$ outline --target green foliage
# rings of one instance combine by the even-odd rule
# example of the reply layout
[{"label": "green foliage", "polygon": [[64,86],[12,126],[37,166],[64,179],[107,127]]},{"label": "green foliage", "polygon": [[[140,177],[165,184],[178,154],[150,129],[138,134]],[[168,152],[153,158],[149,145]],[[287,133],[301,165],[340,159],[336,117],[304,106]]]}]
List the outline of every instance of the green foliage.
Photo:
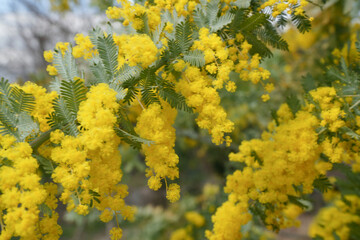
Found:
[{"label": "green foliage", "polygon": [[37,160],[41,168],[45,174],[50,175],[51,175],[54,169],[54,167],[52,161],[38,154],[33,154],[33,158],[34,156]]},{"label": "green foliage", "polygon": [[201,67],[205,65],[205,61],[203,52],[199,50],[192,50],[194,51],[190,51],[184,54],[184,61],[188,62],[192,65],[197,67]]},{"label": "green foliage", "polygon": [[[114,37],[110,34],[105,37],[106,36],[99,36],[97,40],[97,44],[96,46],[99,52],[99,54],[102,64],[97,68],[104,68],[106,72],[107,76],[108,77],[104,79],[106,79],[108,83],[112,82],[118,74],[117,67],[118,69],[118,63],[117,59],[118,51],[117,47],[114,42],[113,38]],[[96,77],[103,77],[103,73],[96,72],[95,74],[93,70],[94,76],[99,75]]]},{"label": "green foliage", "polygon": [[295,95],[291,95],[286,98],[286,102],[294,115],[301,109],[301,105],[299,100]]},{"label": "green foliage", "polygon": [[288,51],[288,45],[286,41],[282,38],[270,21],[269,16],[263,13],[255,13],[248,10],[239,9],[234,13],[234,17],[228,28],[224,28],[225,36],[231,36],[233,39],[240,32],[245,38],[252,46],[250,52],[252,55],[257,53],[263,57],[270,57],[272,54],[271,50],[269,49],[267,45],[282,50]]},{"label": "green foliage", "polygon": [[293,23],[301,33],[304,33],[310,31],[311,27],[311,22],[306,14],[302,15],[298,14],[299,15],[296,15],[293,13],[292,12],[291,19]]},{"label": "green foliage", "polygon": [[188,19],[187,21],[180,22],[175,28],[175,42],[178,47],[179,48],[181,53],[184,53],[188,51],[193,42],[193,27]]},{"label": "green foliage", "polygon": [[0,84],[0,134],[7,134],[11,135],[15,137],[21,141],[29,136],[38,132],[38,125],[34,122],[32,118],[29,114],[33,110],[35,102],[34,97],[30,94],[25,93],[24,91],[16,87],[10,85],[8,81],[1,77]]},{"label": "green foliage", "polygon": [[314,180],[313,184],[314,188],[318,189],[319,191],[323,193],[328,191],[328,190],[332,188],[332,185],[329,180],[325,175],[321,175],[316,179]]},{"label": "green foliage", "polygon": [[53,64],[57,70],[60,77],[63,80],[71,81],[72,80],[76,77],[80,77],[79,76],[76,63],[74,57],[72,56],[72,52],[71,48],[68,48],[63,55],[61,51],[57,50],[55,50],[54,59]]},{"label": "green foliage", "polygon": [[311,76],[312,75],[308,73],[307,75],[302,77],[301,80],[302,86],[305,92],[308,92],[316,88],[316,83],[315,79]]},{"label": "green foliage", "polygon": [[118,112],[117,117],[118,120],[115,129],[115,131],[120,138],[131,146],[136,149],[141,149],[141,145],[144,144],[149,145],[153,143],[154,142],[144,139],[140,138],[136,132],[135,131],[133,125],[128,118],[127,114],[125,113],[124,109],[120,109]]},{"label": "green foliage", "polygon": [[360,196],[360,184],[359,186],[360,179],[360,175],[359,173],[355,173],[352,171],[350,166],[343,164],[334,164],[334,169],[338,170],[345,174],[345,178],[338,178],[335,185],[340,191],[342,195],[350,195],[354,194],[355,195]]},{"label": "green foliage", "polygon": [[63,99],[70,113],[76,116],[79,109],[79,107],[80,103],[86,99],[87,88],[85,86],[83,80],[78,78],[79,79],[69,81],[65,81],[65,80],[61,82],[60,93],[61,98]]},{"label": "green foliage", "polygon": [[78,131],[76,121],[76,116],[69,110],[65,101],[63,98],[58,98],[53,101],[54,111],[50,117],[48,122],[51,127],[61,129],[64,133],[69,135],[76,136],[78,135]]}]

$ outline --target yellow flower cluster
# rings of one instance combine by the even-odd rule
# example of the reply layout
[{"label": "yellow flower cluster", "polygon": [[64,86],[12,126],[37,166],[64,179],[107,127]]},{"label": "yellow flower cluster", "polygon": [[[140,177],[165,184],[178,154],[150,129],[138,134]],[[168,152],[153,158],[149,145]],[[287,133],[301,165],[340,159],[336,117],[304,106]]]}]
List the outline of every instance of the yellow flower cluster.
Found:
[{"label": "yellow flower cluster", "polygon": [[191,234],[191,229],[185,228],[180,228],[171,233],[170,240],[194,240],[194,239]]},{"label": "yellow flower cluster", "polygon": [[139,65],[145,68],[152,64],[157,58],[158,50],[157,48],[149,36],[144,34],[139,34],[135,35],[121,35],[119,36],[115,35],[113,36],[115,44],[119,47],[118,62],[119,69],[123,64],[127,64],[130,66],[134,66]]},{"label": "yellow flower cluster", "polygon": [[[345,116],[345,112],[341,108],[343,104],[337,96],[335,88],[331,87],[320,87],[315,90],[311,91],[310,94],[314,101],[320,105],[321,111],[321,116],[322,120],[321,122],[321,126],[327,127],[330,131],[335,132],[341,127],[345,126],[345,122],[341,118]],[[313,108],[314,106],[312,105],[309,107]]]},{"label": "yellow flower cluster", "polygon": [[248,206],[246,202],[240,203],[235,203],[235,201],[231,200],[225,202],[218,208],[216,212],[212,217],[212,221],[214,224],[212,231],[207,230],[205,233],[207,238],[210,240],[228,240],[241,239],[242,235],[240,230],[242,225],[244,225],[251,220],[251,214],[248,213]]},{"label": "yellow flower cluster", "polygon": [[41,234],[44,236],[44,239],[55,240],[59,239],[63,231],[62,231],[61,227],[57,224],[57,220],[59,216],[56,210],[58,203],[56,196],[58,192],[58,188],[56,184],[52,183],[46,183],[45,182],[44,187],[47,192],[47,195],[44,203],[45,203],[47,207],[51,210],[51,213],[44,213],[44,215],[42,219],[41,219],[39,223],[40,229]]},{"label": "yellow flower cluster", "polygon": [[117,19],[124,18],[123,25],[126,26],[131,23],[132,27],[137,30],[141,30],[144,26],[144,21],[142,17],[145,13],[147,15],[149,28],[153,31],[161,23],[160,8],[156,6],[149,6],[149,7],[138,4],[133,4],[133,1],[123,0],[118,0],[122,6],[121,8],[115,6],[109,7],[106,12],[107,16],[111,19]]},{"label": "yellow flower cluster", "polygon": [[90,36],[85,36],[82,34],[77,34],[75,37],[75,41],[77,45],[73,47],[72,52],[74,58],[79,58],[83,57],[85,59],[89,59],[93,57],[94,55],[98,54],[97,50],[94,49],[95,46],[92,43],[89,37]]},{"label": "yellow flower cluster", "polygon": [[260,8],[263,9],[270,8],[272,11],[272,15],[274,18],[276,17],[287,10],[286,13],[289,14],[295,13],[293,14],[298,15],[304,15],[304,7],[310,3],[306,0],[269,0],[262,4]]},{"label": "yellow flower cluster", "polygon": [[360,210],[360,198],[355,195],[345,195],[344,200],[337,198],[332,206],[321,209],[314,221],[311,225],[309,231],[309,235],[314,238],[317,236],[329,240],[335,240],[334,233],[341,239],[349,239],[350,228],[347,224],[352,223],[360,225],[360,218],[358,214]]},{"label": "yellow flower cluster", "polygon": [[2,230],[0,234],[0,239],[11,239],[11,237],[19,237],[22,239],[37,239],[42,236],[38,227],[40,210],[38,205],[42,204],[45,200],[47,194],[44,186],[40,184],[40,178],[37,174],[38,165],[36,159],[32,157],[32,147],[27,143],[23,142],[19,143],[15,143],[15,138],[11,136],[4,136],[0,135],[0,159],[2,166],[0,170],[0,209],[1,213],[0,217]]},{"label": "yellow flower cluster", "polygon": [[179,16],[187,16],[191,14],[197,5],[197,1],[190,0],[155,0],[153,4],[146,3],[144,6],[139,4],[133,4],[133,2],[128,0],[118,0],[119,3],[121,3],[121,7],[112,6],[107,9],[106,13],[109,19],[124,19],[123,24],[125,26],[130,25],[136,30],[140,30],[144,28],[144,20],[142,17],[145,13],[147,17],[147,23],[150,31],[154,31],[158,27],[161,22],[161,11],[166,11],[173,12],[175,9],[178,15]]},{"label": "yellow flower cluster", "polygon": [[137,120],[136,131],[142,138],[153,141],[154,143],[150,145],[143,144],[142,148],[146,157],[145,161],[148,168],[146,176],[149,177],[148,184],[149,188],[156,191],[162,186],[162,180],[165,181],[167,189],[167,197],[170,202],[176,202],[180,197],[180,186],[174,183],[167,186],[166,178],[173,180],[179,177],[179,171],[177,166],[179,159],[174,150],[175,142],[175,130],[172,126],[175,120],[177,111],[169,106],[166,102],[161,105],[155,103],[143,110]]},{"label": "yellow flower cluster", "polygon": [[40,131],[44,132],[50,129],[50,127],[47,122],[48,120],[47,118],[54,110],[52,103],[54,99],[58,96],[56,92],[54,91],[48,93],[47,94],[46,89],[31,82],[26,82],[24,86],[20,88],[25,92],[33,95],[35,99],[35,106],[32,112],[31,111],[31,116],[32,116],[36,119],[40,126]]},{"label": "yellow flower cluster", "polygon": [[190,211],[185,213],[185,217],[188,222],[199,228],[203,226],[204,226],[205,222],[205,218],[201,215],[195,211]]},{"label": "yellow flower cluster", "polygon": [[[205,72],[201,72],[199,68],[188,66],[183,73],[182,78],[177,84],[177,89],[185,96],[188,106],[193,107],[198,114],[196,121],[200,128],[207,129],[212,136],[212,142],[218,145],[226,141],[227,144],[230,144],[231,140],[228,136],[224,137],[225,133],[232,133],[234,126],[234,123],[227,119],[227,115],[224,109],[220,105],[220,96],[214,87],[212,87],[212,82],[210,77]],[[185,66],[182,61],[174,67],[177,70],[182,71],[183,67],[181,65]]]},{"label": "yellow flower cluster", "polygon": [[[57,144],[61,142],[61,146],[54,148],[51,155],[53,161],[58,164],[52,175],[55,182],[61,183],[64,189],[60,199],[68,205],[68,211],[76,207],[75,211],[79,214],[86,215],[89,211],[89,207],[92,205],[102,212],[100,219],[105,222],[110,221],[114,215],[120,214],[126,219],[133,219],[134,208],[126,205],[123,199],[128,195],[127,186],[119,183],[122,179],[121,162],[121,157],[118,148],[120,141],[114,130],[114,126],[117,120],[115,114],[120,105],[116,101],[116,92],[109,88],[108,84],[101,84],[93,86],[87,94],[87,99],[80,104],[78,115],[78,120],[80,124],[80,133],[77,137],[69,136],[65,136],[58,131],[53,132],[51,136],[51,141]],[[119,230],[112,230],[113,239],[119,239]]]},{"label": "yellow flower cluster", "polygon": [[[64,55],[69,46],[69,43],[67,42],[58,42],[55,47],[56,50],[59,51]],[[53,62],[54,58],[54,52],[50,50],[46,51],[45,50],[43,54],[45,61],[46,61],[50,63]],[[59,73],[54,65],[48,65],[46,69],[51,76],[55,76]]]},{"label": "yellow flower cluster", "polygon": [[332,51],[332,55],[335,57],[334,62],[335,64],[339,64],[341,58],[344,58],[345,62],[349,65],[356,65],[360,59],[358,52],[356,48],[357,36],[356,32],[355,32],[351,34],[349,43],[344,44],[344,46],[341,50],[337,48],[336,48]]},{"label": "yellow flower cluster", "polygon": [[192,13],[196,6],[198,2],[199,1],[189,0],[154,0],[154,2],[156,5],[158,7],[162,9],[167,10],[172,13],[175,9],[179,16],[183,16],[185,17]]},{"label": "yellow flower cluster", "polygon": [[[301,213],[301,209],[294,206],[289,205],[289,196],[295,197],[300,195],[295,188],[301,186],[303,193],[311,193],[313,190],[313,182],[325,168],[325,171],[329,169],[329,165],[324,165],[318,160],[321,152],[321,148],[317,143],[318,136],[315,130],[319,124],[318,119],[310,113],[306,111],[300,111],[294,118],[287,105],[283,105],[277,113],[281,124],[277,127],[270,124],[269,128],[270,132],[264,132],[261,139],[255,139],[248,141],[243,141],[239,148],[239,153],[230,153],[229,160],[246,163],[246,167],[242,170],[237,170],[231,175],[227,177],[225,192],[230,194],[229,199],[216,213],[213,218],[214,226],[213,234],[220,236],[226,233],[227,229],[218,227],[222,225],[226,218],[225,213],[222,214],[222,208],[232,207],[234,212],[238,205],[243,206],[237,212],[237,216],[247,212],[247,206],[250,202],[249,208],[258,201],[261,204],[270,204],[272,208],[265,211],[266,217],[265,221],[268,227],[284,228],[299,224],[295,219]],[[233,231],[238,232],[240,225]],[[220,238],[212,238],[210,234],[210,239],[222,239]]]},{"label": "yellow flower cluster", "polygon": [[[204,52],[206,67],[205,65],[205,70],[216,78],[212,83],[216,89],[221,89],[226,82],[226,90],[233,93],[236,89],[236,86],[234,82],[228,81],[230,72],[234,71],[240,74],[240,78],[245,81],[251,80],[255,85],[262,80],[267,80],[270,76],[270,72],[260,67],[259,66],[261,58],[256,54],[250,57],[249,52],[252,46],[247,42],[241,34],[238,34],[235,39],[231,39],[227,42],[228,48],[224,41],[215,33],[210,34],[209,29],[205,28],[199,29],[199,40],[195,41],[191,49],[197,49]],[[273,89],[272,85],[266,85],[265,90],[270,93]],[[262,97],[265,102],[269,99],[269,95]]]},{"label": "yellow flower cluster", "polygon": [[[213,82],[214,87],[217,89],[221,89],[225,83],[229,80],[229,73],[233,70],[234,66],[234,62],[228,59],[229,55],[229,51],[226,47],[225,43],[216,33],[209,34],[209,29],[205,28],[199,29],[199,40],[195,41],[192,48],[200,50],[204,52],[205,60],[206,65],[205,68],[209,73],[216,76],[216,78]],[[236,87],[234,83],[230,83],[226,88],[232,92],[236,91]]]}]

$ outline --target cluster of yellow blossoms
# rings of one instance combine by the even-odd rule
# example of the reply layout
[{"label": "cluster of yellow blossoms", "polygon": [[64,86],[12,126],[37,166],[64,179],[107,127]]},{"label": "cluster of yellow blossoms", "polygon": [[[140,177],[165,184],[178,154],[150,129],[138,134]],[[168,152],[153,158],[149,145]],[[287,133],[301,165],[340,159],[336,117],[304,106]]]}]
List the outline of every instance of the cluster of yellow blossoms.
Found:
[{"label": "cluster of yellow blossoms", "polygon": [[[51,141],[55,144],[60,144],[60,146],[54,148],[51,154],[52,160],[58,164],[52,175],[54,182],[60,183],[64,189],[60,199],[67,205],[68,210],[74,209],[78,214],[87,215],[92,205],[101,211],[100,219],[105,222],[109,221],[115,216],[118,222],[117,214],[121,214],[126,219],[133,219],[134,208],[126,205],[123,199],[128,195],[127,186],[119,183],[122,177],[121,164],[121,156],[118,149],[120,138],[115,134],[114,126],[117,120],[115,114],[120,105],[116,102],[116,92],[110,88],[105,84],[100,84],[96,86],[93,86],[87,94],[87,99],[80,104],[78,115],[78,120],[80,124],[80,133],[77,137],[69,136],[64,136],[60,130],[51,133]],[[119,230],[114,229],[110,232],[115,236],[111,239],[120,239],[119,235]]]},{"label": "cluster of yellow blossoms", "polygon": [[338,197],[331,206],[321,209],[314,221],[311,225],[309,231],[309,235],[314,238],[318,236],[324,239],[333,240],[338,239],[334,236],[334,232],[339,239],[349,239],[350,232],[349,223],[360,225],[360,218],[358,214],[360,210],[360,198],[355,195],[345,195],[343,200]]},{"label": "cluster of yellow blossoms", "polygon": [[135,30],[141,30],[144,26],[144,21],[143,17],[146,13],[147,17],[148,25],[151,31],[155,30],[161,22],[161,11],[167,10],[171,13],[174,9],[179,16],[187,16],[192,13],[196,6],[198,2],[191,0],[173,0],[169,1],[161,0],[155,0],[153,5],[148,6],[148,2],[143,6],[139,4],[134,4],[130,1],[126,0],[118,0],[122,7],[113,6],[108,8],[106,12],[107,16],[111,19],[123,19],[123,25],[127,27],[130,23]]},{"label": "cluster of yellow blossoms", "polygon": [[92,43],[89,37],[90,36],[85,36],[82,34],[77,34],[74,38],[77,45],[73,47],[72,53],[75,58],[79,58],[82,57],[85,59],[89,59],[93,57],[94,55],[98,54],[97,50],[94,49],[95,46]]},{"label": "cluster of yellow blossoms", "polygon": [[171,108],[166,102],[161,105],[155,103],[143,110],[137,120],[136,131],[142,138],[155,142],[149,146],[143,144],[143,149],[145,156],[145,162],[148,167],[147,172],[147,177],[150,177],[148,181],[149,189],[158,190],[162,185],[161,181],[164,180],[166,185],[167,195],[167,199],[171,202],[177,201],[180,197],[180,188],[178,184],[174,183],[167,185],[167,179],[173,180],[179,177],[179,171],[177,166],[179,159],[174,150],[176,136],[175,135],[175,129],[171,126],[174,123],[177,112],[176,110]]},{"label": "cluster of yellow blossoms", "polygon": [[30,114],[36,119],[39,124],[40,130],[40,131],[44,132],[49,130],[51,128],[50,127],[47,121],[48,121],[48,117],[54,110],[52,103],[54,99],[59,95],[54,91],[47,93],[45,88],[42,87],[35,84],[35,83],[28,82],[23,86],[20,88],[25,92],[33,95],[35,99],[35,104],[34,108]]},{"label": "cluster of yellow blossoms", "polygon": [[[339,98],[334,88],[330,87],[321,87],[310,92],[312,102],[308,104],[294,116],[287,104],[283,104],[277,112],[278,125],[273,122],[268,125],[268,132],[263,133],[261,139],[255,139],[248,141],[243,141],[239,148],[239,152],[230,154],[229,159],[247,164],[242,170],[237,170],[227,177],[225,192],[230,194],[227,201],[220,207],[212,218],[214,225],[213,231],[206,234],[210,240],[223,239],[240,239],[240,226],[250,221],[249,210],[260,206],[271,206],[264,209],[266,217],[263,222],[271,229],[280,229],[300,224],[296,219],[302,210],[299,206],[291,204],[294,198],[299,197],[303,194],[309,194],[313,192],[313,182],[321,175],[325,175],[332,167],[332,163],[344,162],[352,165],[354,171],[358,171],[358,142],[345,135],[341,137],[347,141],[339,139],[331,134],[319,143],[317,129],[324,127],[335,134],[340,128],[346,126],[343,109],[344,101]],[[329,161],[321,157],[322,153],[329,157]],[[315,116],[317,112],[320,119]]]},{"label": "cluster of yellow blossoms", "polygon": [[308,5],[310,1],[304,0],[269,0],[267,1],[261,5],[261,9],[271,8],[272,12],[272,16],[275,18],[276,17],[286,10],[287,13],[290,14],[294,13],[296,15],[304,15],[304,7]]},{"label": "cluster of yellow blossoms", "polygon": [[[39,209],[39,204],[45,204],[53,210],[57,207],[53,204],[57,200],[52,198],[54,186],[52,183],[40,184],[40,177],[37,173],[38,165],[36,159],[32,157],[32,149],[30,145],[24,142],[16,143],[16,139],[11,136],[0,136],[0,162],[2,166],[0,170],[0,189],[1,193],[0,200],[0,209],[1,213],[0,217],[1,223],[1,239],[11,239],[11,237],[21,237],[21,239],[39,239],[43,237],[47,239],[58,239],[62,232],[61,228],[57,225],[57,219],[58,215],[54,212],[51,216],[45,213],[40,222]],[[42,224],[47,220],[47,224]]]},{"label": "cluster of yellow blossoms", "polygon": [[[82,88],[87,90],[86,99],[81,102],[74,114],[77,135],[67,135],[63,128],[51,132],[50,139],[33,151],[27,142],[17,143],[10,136],[0,137],[0,157],[1,162],[0,181],[1,239],[8,239],[12,236],[18,236],[24,239],[58,239],[62,230],[57,224],[57,193],[69,212],[73,210],[80,215],[87,215],[93,207],[101,212],[100,219],[107,222],[122,215],[124,219],[132,219],[135,209],[125,204],[124,198],[128,195],[127,186],[122,184],[121,157],[118,148],[121,142],[116,133],[120,104],[116,99],[117,92],[111,89],[108,84],[101,83],[88,88],[84,82]],[[236,91],[236,83],[230,80],[230,72],[236,72],[243,81],[250,81],[255,84],[260,83],[269,94],[275,86],[263,83],[270,78],[270,72],[260,67],[261,58],[258,54],[250,55],[251,46],[240,33],[231,38],[224,33],[226,40],[204,27],[199,30],[198,38],[180,54],[166,63],[157,61],[170,52],[170,42],[177,44],[178,39],[174,39],[174,25],[188,20],[194,22],[194,9],[204,3],[191,0],[157,0],[140,5],[128,0],[120,0],[121,7],[110,7],[106,12],[109,18],[120,20],[128,33],[135,30],[143,34],[111,34],[117,53],[117,68],[106,69],[106,73],[113,71],[115,76],[123,66],[136,67],[143,70],[155,68],[157,80],[165,82],[164,86],[175,86],[177,92],[185,97],[186,104],[198,114],[196,121],[199,127],[208,130],[216,146],[225,143],[228,147],[232,141],[228,135],[234,130],[234,123],[227,118],[227,113],[220,104],[221,99],[218,91],[224,87],[230,92]],[[230,193],[229,200],[221,206],[213,217],[214,229],[206,234],[209,239],[241,239],[240,227],[251,219],[248,209],[255,201],[264,204],[278,204],[273,211],[267,212],[266,224],[283,227],[297,224],[294,219],[300,212],[297,207],[287,204],[290,196],[299,196],[293,187],[302,185],[304,193],[311,193],[313,180],[330,167],[317,160],[321,146],[316,144],[317,134],[314,129],[320,122],[305,109],[293,117],[285,104],[278,113],[282,125],[270,128],[270,132],[264,134],[262,140],[254,140],[241,144],[239,153],[229,156],[232,161],[246,162],[247,167],[241,171],[237,171],[227,179],[226,192]],[[135,131],[142,138],[153,142],[149,145],[143,144],[142,149],[144,153],[149,187],[157,191],[165,181],[167,200],[174,202],[180,198],[180,185],[168,182],[179,178],[178,159],[174,149],[176,136],[173,125],[178,111],[165,102],[148,104],[137,117]],[[49,63],[47,70],[51,76],[57,76],[60,82],[63,78],[62,73],[72,70],[70,65],[60,70],[60,61],[65,61],[64,56],[89,60],[104,53],[88,36],[78,33],[75,37],[76,46],[72,47],[69,43],[57,43],[54,51],[44,51],[44,58]],[[53,101],[59,96],[56,92],[46,93],[45,89],[34,84],[27,84],[20,88],[34,96],[35,106],[30,114],[39,125],[41,134],[51,129],[48,120],[54,110]],[[319,93],[320,98],[313,97],[323,109],[321,125],[334,131],[343,126],[337,117],[344,113],[332,105],[321,105],[325,97]],[[32,154],[43,154],[53,166],[51,178],[54,183],[40,184],[41,177],[37,175],[38,164]],[[203,52],[205,63],[203,67],[196,67],[182,60],[187,52]],[[275,16],[289,7],[293,9],[297,1],[288,1],[287,6],[283,0],[266,2],[261,8],[273,6]],[[204,217],[194,212],[188,212],[185,217],[192,226],[201,227],[205,224]],[[189,239],[187,230],[179,230],[173,234],[172,239]],[[110,231],[111,239],[120,239],[123,231],[117,226]],[[235,6],[232,0],[226,0],[221,3],[222,13]],[[301,0],[294,14],[303,15],[302,8],[307,1]],[[161,86],[153,86],[153,94],[158,97]],[[137,83],[132,88],[143,91],[142,85]],[[266,101],[271,97],[266,93],[261,98]],[[310,145],[305,148],[298,141]],[[334,138],[329,140],[331,144],[336,144]],[[161,22],[169,14],[167,22]],[[48,211],[38,210],[44,206]],[[60,1],[67,6],[69,1]]]},{"label": "cluster of yellow blossoms", "polygon": [[[181,80],[177,83],[177,87],[181,93],[185,96],[187,104],[191,107],[194,107],[196,112],[199,114],[196,120],[197,123],[200,128],[207,129],[212,136],[212,142],[218,145],[223,143],[225,141],[224,134],[227,133],[231,133],[234,127],[232,122],[227,119],[227,114],[220,104],[220,97],[218,93],[211,83],[211,79],[205,72],[201,72],[199,68],[188,66],[184,72]],[[182,71],[185,66],[184,62],[180,61],[177,65],[174,66],[177,71]],[[231,140],[227,135],[226,140],[227,144],[231,144]]]},{"label": "cluster of yellow blossoms", "polygon": [[[69,43],[67,42],[58,42],[55,47],[56,50],[62,53],[62,55],[64,55],[69,46]],[[44,52],[44,58],[46,62],[52,63],[54,60],[54,52],[50,50]],[[54,76],[56,76],[58,73],[57,68],[53,65],[55,64],[51,64],[49,65],[48,65],[46,70],[48,71],[49,75]]]},{"label": "cluster of yellow blossoms", "polygon": [[118,60],[118,69],[125,64],[127,64],[130,66],[135,66],[139,65],[145,68],[154,62],[157,58],[158,49],[148,35],[142,34],[135,35],[121,35],[119,36],[115,35],[113,36],[115,44],[119,47]]}]

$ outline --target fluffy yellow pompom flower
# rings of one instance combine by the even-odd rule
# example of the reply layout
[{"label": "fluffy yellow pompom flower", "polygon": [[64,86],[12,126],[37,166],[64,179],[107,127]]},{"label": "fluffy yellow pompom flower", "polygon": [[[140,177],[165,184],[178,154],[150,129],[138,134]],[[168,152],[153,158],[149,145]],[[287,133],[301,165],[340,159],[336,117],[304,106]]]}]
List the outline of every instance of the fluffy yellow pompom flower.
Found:
[{"label": "fluffy yellow pompom flower", "polygon": [[49,75],[54,76],[56,76],[58,73],[57,68],[56,70],[55,66],[51,65],[48,65],[46,69],[49,74]]},{"label": "fluffy yellow pompom flower", "polygon": [[205,218],[201,215],[198,213],[194,211],[190,211],[185,213],[185,217],[187,221],[199,228],[203,226],[204,226],[205,222]]},{"label": "fluffy yellow pompom flower", "polygon": [[188,229],[184,228],[179,228],[181,229],[178,229],[171,233],[170,238],[170,240],[194,240],[194,239],[190,234]]},{"label": "fluffy yellow pompom flower", "polygon": [[115,227],[111,229],[110,232],[110,236],[111,240],[120,240],[122,237],[122,229]]},{"label": "fluffy yellow pompom flower", "polygon": [[64,55],[69,46],[69,43],[67,42],[58,42],[55,47],[58,51],[59,49],[62,54],[63,55]]},{"label": "fluffy yellow pompom flower", "polygon": [[263,102],[267,102],[270,98],[269,94],[263,94],[261,97]]},{"label": "fluffy yellow pompom flower", "polygon": [[82,34],[77,34],[75,37],[75,41],[77,45],[73,47],[72,53],[75,58],[79,58],[82,57],[85,59],[89,59],[91,58],[98,53],[97,50],[94,50],[94,46],[95,47],[90,40],[89,36],[85,36]]},{"label": "fluffy yellow pompom flower", "polygon": [[40,130],[44,132],[50,129],[50,127],[48,123],[47,124],[48,119],[47,119],[50,114],[54,111],[53,104],[52,104],[54,99],[58,96],[56,92],[54,91],[47,93],[46,89],[31,82],[26,82],[24,86],[20,87],[24,92],[29,93],[33,95],[35,99],[35,106],[31,113],[32,116],[39,122],[40,126]]},{"label": "fluffy yellow pompom flower", "polygon": [[46,51],[45,50],[43,54],[45,61],[46,61],[50,63],[53,62],[54,58],[53,53],[54,55],[54,52],[50,50]]},{"label": "fluffy yellow pompom flower", "polygon": [[134,66],[139,65],[144,68],[145,68],[152,64],[157,58],[158,50],[156,46],[149,36],[144,34],[132,35],[121,35],[119,36],[114,34],[113,38],[116,44],[119,48],[118,63],[119,61],[119,69],[123,64],[127,64],[130,66]]},{"label": "fluffy yellow pompom flower", "polygon": [[173,203],[174,202],[178,201],[180,198],[180,186],[177,184],[170,184],[167,190],[167,194],[166,197],[169,201]]}]

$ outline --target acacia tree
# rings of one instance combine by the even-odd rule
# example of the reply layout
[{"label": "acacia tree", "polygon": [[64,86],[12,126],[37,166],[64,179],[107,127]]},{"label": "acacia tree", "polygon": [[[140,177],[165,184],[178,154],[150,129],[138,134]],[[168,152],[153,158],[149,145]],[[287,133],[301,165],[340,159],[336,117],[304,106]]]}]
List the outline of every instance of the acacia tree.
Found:
[{"label": "acacia tree", "polygon": [[[75,35],[75,44],[59,42],[54,49],[44,52],[48,72],[53,78],[49,91],[31,82],[20,86],[2,79],[0,83],[0,144],[1,238],[42,239],[58,239],[62,233],[56,210],[59,201],[80,215],[87,215],[93,207],[101,212],[100,218],[104,223],[115,219],[117,226],[110,230],[111,239],[121,239],[120,219],[132,220],[136,208],[125,204],[124,198],[129,194],[126,185],[122,183],[121,158],[118,147],[127,144],[144,153],[149,188],[157,192],[164,185],[169,202],[178,202],[180,195],[178,157],[174,150],[176,135],[173,125],[178,110],[196,115],[196,122],[199,128],[207,130],[213,144],[230,146],[234,123],[227,118],[227,113],[221,105],[220,89],[233,93],[237,91],[237,81],[248,81],[263,86],[262,101],[268,101],[274,86],[268,80],[270,72],[260,66],[261,60],[272,55],[270,47],[287,51],[288,45],[277,32],[290,21],[302,32],[310,30],[311,21],[303,9],[307,1],[196,1],[177,1],[169,2],[157,0],[142,3],[120,2],[120,7],[110,7],[106,12],[108,17],[122,24],[109,24],[106,29],[93,28],[87,36],[80,34]],[[344,170],[351,179],[358,179],[359,159],[357,152],[359,136],[358,64],[353,65],[340,60],[340,67],[328,68],[327,81],[317,87],[315,79],[310,79],[309,92],[302,103],[293,97],[277,111],[262,138],[242,142],[237,153],[229,154],[230,160],[244,163],[242,168],[227,176],[225,192],[229,194],[227,199],[212,216],[213,228],[206,231],[207,239],[242,239],[241,227],[257,216],[270,229],[275,231],[298,224],[296,219],[305,207],[303,200],[316,188],[325,192],[331,184],[325,174],[335,165]],[[350,194],[344,190],[341,206],[337,208],[337,212],[346,212],[345,229],[329,228],[321,222],[311,234],[315,237],[339,236],[345,239],[358,233],[351,224],[359,223],[359,204],[358,192]],[[129,114],[136,105],[142,109],[135,121],[131,121]],[[357,182],[345,181],[343,189],[358,188]]]}]

